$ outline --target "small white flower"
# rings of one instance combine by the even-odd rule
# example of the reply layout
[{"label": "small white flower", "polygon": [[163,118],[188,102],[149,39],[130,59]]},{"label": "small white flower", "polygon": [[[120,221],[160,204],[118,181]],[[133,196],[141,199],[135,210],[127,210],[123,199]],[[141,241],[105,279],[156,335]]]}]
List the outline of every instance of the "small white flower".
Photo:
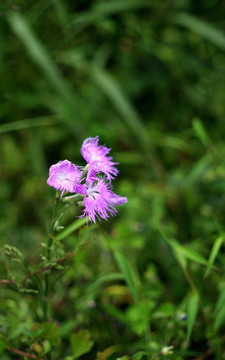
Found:
[{"label": "small white flower", "polygon": [[172,354],[173,354],[173,353],[172,349],[175,347],[171,346],[164,346],[161,350],[160,355],[166,356]]}]

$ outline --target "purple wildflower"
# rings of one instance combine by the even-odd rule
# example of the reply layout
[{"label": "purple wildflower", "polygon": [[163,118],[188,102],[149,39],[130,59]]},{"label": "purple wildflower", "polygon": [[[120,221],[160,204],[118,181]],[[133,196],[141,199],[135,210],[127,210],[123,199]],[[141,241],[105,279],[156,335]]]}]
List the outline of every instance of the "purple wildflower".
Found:
[{"label": "purple wildflower", "polygon": [[93,184],[86,185],[86,193],[84,197],[83,204],[85,208],[82,216],[81,217],[85,216],[95,223],[97,218],[98,219],[102,218],[106,220],[110,215],[114,215],[118,212],[113,205],[121,205],[126,202],[127,202],[127,198],[123,198],[115,194],[111,189],[111,184],[106,181],[106,178],[100,178],[98,182]]},{"label": "purple wildflower", "polygon": [[[75,201],[75,199],[83,198],[83,204],[84,208],[83,213],[80,217],[86,216],[87,219],[95,223],[97,217],[98,221],[102,218],[107,220],[110,215],[115,215],[117,212],[115,206],[120,206],[127,202],[127,198],[115,194],[112,190],[111,180],[119,173],[115,165],[118,164],[112,161],[112,157],[108,156],[110,149],[104,146],[98,145],[99,140],[98,136],[94,138],[88,138],[82,143],[81,153],[88,164],[84,167],[79,167],[67,160],[60,161],[56,164],[51,166],[49,170],[49,176],[47,181],[48,185],[62,191],[61,196],[62,197],[65,190],[76,195],[61,198],[64,202],[71,201]],[[104,177],[100,177],[99,173],[105,173]]]},{"label": "purple wildflower", "polygon": [[71,193],[77,192],[76,191],[76,187],[79,182],[79,179],[82,173],[77,166],[76,166],[69,161],[67,160],[63,160],[65,161],[60,161],[56,164],[52,165],[49,170],[49,177],[47,181],[47,184],[55,188],[56,189],[61,190],[64,192],[66,190]]},{"label": "purple wildflower", "polygon": [[98,145],[99,139],[97,135],[95,138],[88,138],[83,142],[81,150],[81,154],[92,169],[92,171],[95,171],[96,173],[101,172],[105,174],[109,180],[112,180],[119,172],[115,165],[119,164],[112,161],[112,157],[108,156],[107,156],[111,149],[108,148],[102,145],[100,146]]}]

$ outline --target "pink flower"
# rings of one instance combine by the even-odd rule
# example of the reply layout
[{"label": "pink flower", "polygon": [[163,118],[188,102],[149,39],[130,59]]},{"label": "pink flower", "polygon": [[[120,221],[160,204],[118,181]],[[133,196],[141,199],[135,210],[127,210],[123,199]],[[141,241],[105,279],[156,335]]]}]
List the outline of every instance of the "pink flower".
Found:
[{"label": "pink flower", "polygon": [[121,205],[126,202],[127,202],[127,198],[116,195],[111,189],[111,184],[106,181],[106,178],[100,178],[97,183],[86,185],[86,193],[84,197],[83,203],[84,209],[83,214],[81,217],[85,216],[95,223],[97,218],[98,219],[102,218],[106,220],[110,215],[114,215],[118,212],[113,205]]},{"label": "pink flower", "polygon": [[[67,160],[60,161],[56,164],[51,166],[49,170],[49,176],[47,180],[48,185],[62,191],[61,196],[63,202],[71,202],[71,205],[77,198],[77,205],[81,206],[78,199],[82,198],[84,208],[83,213],[80,217],[86,216],[87,219],[95,223],[97,218],[99,221],[101,218],[107,220],[110,215],[114,216],[117,212],[115,206],[120,206],[127,202],[127,198],[115,194],[112,190],[111,180],[118,174],[118,169],[114,166],[118,163],[112,162],[112,157],[108,156],[110,149],[105,146],[98,145],[99,140],[98,136],[94,138],[88,138],[82,143],[81,153],[88,164],[84,167],[79,167]],[[64,191],[67,191],[75,194],[71,196],[66,196],[62,198]],[[106,174],[102,178],[100,173]]]},{"label": "pink flower", "polygon": [[109,180],[112,180],[118,173],[119,172],[115,165],[119,164],[112,161],[112,157],[106,155],[112,150],[102,145],[100,146],[98,145],[99,139],[97,135],[95,138],[88,138],[84,141],[82,145],[81,152],[82,155],[88,164],[90,164],[91,170],[97,172],[95,173],[101,172],[105,174]]},{"label": "pink flower", "polygon": [[63,160],[65,161],[60,161],[56,164],[52,165],[49,170],[49,177],[47,180],[47,184],[55,188],[56,189],[61,190],[64,192],[66,190],[71,193],[72,193],[76,192],[76,188],[78,183],[79,183],[79,179],[82,173],[77,166],[76,166],[69,161],[67,160]]}]

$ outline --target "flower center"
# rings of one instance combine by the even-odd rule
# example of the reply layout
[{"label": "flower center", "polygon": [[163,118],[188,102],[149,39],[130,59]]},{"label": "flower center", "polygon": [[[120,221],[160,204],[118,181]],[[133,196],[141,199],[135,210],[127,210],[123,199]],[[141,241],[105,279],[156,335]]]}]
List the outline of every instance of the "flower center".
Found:
[{"label": "flower center", "polygon": [[73,181],[69,178],[69,174],[64,172],[65,171],[60,172],[58,175],[58,179],[61,181]]},{"label": "flower center", "polygon": [[99,194],[98,188],[97,190],[97,185],[95,186],[87,189],[87,191],[86,196],[89,197],[87,196],[92,196],[94,199],[95,201]]}]

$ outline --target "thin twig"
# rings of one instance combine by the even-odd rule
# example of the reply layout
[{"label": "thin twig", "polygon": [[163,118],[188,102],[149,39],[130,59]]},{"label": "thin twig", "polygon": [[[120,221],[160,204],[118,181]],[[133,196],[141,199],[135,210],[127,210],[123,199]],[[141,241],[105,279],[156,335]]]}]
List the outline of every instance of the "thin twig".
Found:
[{"label": "thin twig", "polygon": [[15,353],[22,356],[25,356],[31,359],[35,359],[44,360],[43,358],[39,358],[38,356],[24,352],[14,348],[7,347],[6,350],[7,350],[11,352]]},{"label": "thin twig", "polygon": [[[23,285],[25,284],[28,279],[34,275],[38,275],[37,274],[46,270],[48,270],[54,267],[54,264],[50,264],[46,265],[32,273],[30,273],[23,279],[22,284]],[[67,260],[75,255],[75,252],[73,252],[69,254],[62,258],[56,260],[56,261],[54,262],[58,264]]]},{"label": "thin twig", "polygon": [[0,280],[0,284],[17,284],[17,281],[9,280]]}]

